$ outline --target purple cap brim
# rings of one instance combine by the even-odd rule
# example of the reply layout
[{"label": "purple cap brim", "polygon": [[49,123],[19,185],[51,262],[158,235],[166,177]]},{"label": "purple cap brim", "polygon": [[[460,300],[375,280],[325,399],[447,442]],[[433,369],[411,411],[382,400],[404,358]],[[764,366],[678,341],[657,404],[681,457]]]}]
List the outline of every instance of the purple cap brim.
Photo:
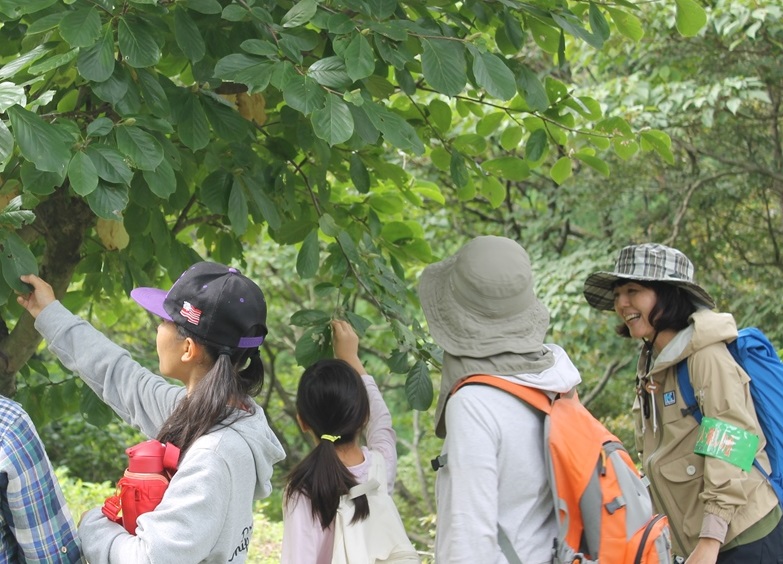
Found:
[{"label": "purple cap brim", "polygon": [[132,290],[130,295],[138,304],[151,313],[168,321],[173,321],[171,317],[166,311],[164,307],[164,301],[167,295],[166,291],[157,288],[141,287]]}]

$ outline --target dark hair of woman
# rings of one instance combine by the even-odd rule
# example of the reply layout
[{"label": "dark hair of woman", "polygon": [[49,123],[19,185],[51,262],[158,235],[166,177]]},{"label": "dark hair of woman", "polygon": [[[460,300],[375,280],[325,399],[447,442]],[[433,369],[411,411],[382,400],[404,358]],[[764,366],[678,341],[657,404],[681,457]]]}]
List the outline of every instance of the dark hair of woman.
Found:
[{"label": "dark hair of woman", "polygon": [[[305,496],[310,500],[313,518],[319,520],[323,529],[329,527],[336,515],[341,497],[359,482],[338,457],[337,450],[341,444],[349,444],[355,441],[368,421],[370,413],[369,399],[364,384],[359,375],[347,362],[337,359],[329,359],[316,362],[305,370],[298,387],[296,405],[300,419],[318,437],[325,435],[339,436],[335,442],[323,438],[315,447],[290,473],[285,493],[286,503],[297,494]],[[352,523],[365,519],[369,514],[369,505],[365,495],[354,498],[354,515]]]},{"label": "dark hair of woman", "polygon": [[[690,316],[696,311],[696,307],[689,293],[681,287],[663,282],[619,279],[612,285],[613,289],[629,283],[635,283],[647,288],[651,288],[656,293],[656,303],[650,312],[648,321],[657,333],[666,330],[680,331],[688,326]],[[625,323],[619,323],[615,329],[616,333],[621,336],[627,338],[631,337],[629,329]]]},{"label": "dark hair of woman", "polygon": [[224,422],[228,424],[238,416],[236,408],[243,407],[247,396],[254,396],[259,393],[263,385],[264,371],[258,347],[253,349],[221,347],[210,343],[192,334],[184,328],[177,326],[178,337],[184,340],[189,337],[205,348],[208,357],[215,362],[210,369],[187,396],[182,399],[160,429],[157,439],[164,443],[170,442],[178,447],[184,454],[194,441],[206,433],[213,427]]}]

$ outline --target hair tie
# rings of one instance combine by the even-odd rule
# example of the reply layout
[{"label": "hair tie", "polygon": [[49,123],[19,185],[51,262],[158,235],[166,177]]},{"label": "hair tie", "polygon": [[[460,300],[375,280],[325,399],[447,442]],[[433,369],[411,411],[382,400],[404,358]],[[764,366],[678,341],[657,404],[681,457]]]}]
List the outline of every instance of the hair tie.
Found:
[{"label": "hair tie", "polygon": [[342,437],[339,435],[334,435],[324,434],[319,437],[323,440],[327,440],[333,443],[334,443]]},{"label": "hair tie", "polygon": [[218,356],[221,356],[226,355],[230,357],[232,353],[232,349],[229,347],[223,346],[218,349]]}]

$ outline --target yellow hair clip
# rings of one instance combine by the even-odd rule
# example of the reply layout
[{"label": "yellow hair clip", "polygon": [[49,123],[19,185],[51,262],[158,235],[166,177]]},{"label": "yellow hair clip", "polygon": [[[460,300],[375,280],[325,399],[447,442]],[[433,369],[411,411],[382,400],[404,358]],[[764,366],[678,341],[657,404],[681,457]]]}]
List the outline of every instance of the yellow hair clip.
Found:
[{"label": "yellow hair clip", "polygon": [[342,437],[339,435],[334,435],[324,434],[319,437],[323,440],[327,440],[333,443],[334,443]]}]

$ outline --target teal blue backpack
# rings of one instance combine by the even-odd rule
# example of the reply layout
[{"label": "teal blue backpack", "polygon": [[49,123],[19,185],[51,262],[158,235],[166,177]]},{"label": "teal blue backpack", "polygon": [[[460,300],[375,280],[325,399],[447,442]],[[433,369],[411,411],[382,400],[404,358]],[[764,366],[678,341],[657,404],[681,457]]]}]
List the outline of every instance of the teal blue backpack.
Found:
[{"label": "teal blue backpack", "polygon": [[[750,377],[750,390],[758,419],[767,442],[765,449],[771,463],[771,472],[769,476],[757,461],[753,464],[768,480],[776,492],[779,501],[783,506],[783,364],[770,341],[759,329],[751,327],[740,330],[737,339],[726,346],[734,359]],[[686,359],[680,362],[677,367],[678,384],[684,401],[689,407],[682,412],[684,416],[692,415],[700,425],[702,418],[702,414],[698,406],[690,379]]]}]

